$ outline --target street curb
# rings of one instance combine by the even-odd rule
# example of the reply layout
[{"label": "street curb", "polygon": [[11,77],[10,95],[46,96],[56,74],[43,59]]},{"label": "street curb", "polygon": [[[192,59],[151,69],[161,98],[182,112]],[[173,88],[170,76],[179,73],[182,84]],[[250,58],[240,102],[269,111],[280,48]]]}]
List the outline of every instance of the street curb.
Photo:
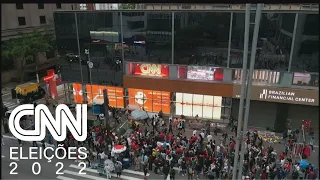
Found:
[{"label": "street curb", "polygon": [[[3,138],[12,139],[13,140],[17,140],[17,138],[12,136],[3,135]],[[55,145],[47,143],[45,143],[45,146],[48,147],[54,147],[52,148],[57,147]],[[42,143],[41,142],[37,142],[38,145],[42,145]],[[98,154],[94,152],[92,154],[96,156]],[[90,152],[88,151],[84,151],[88,154]],[[31,144],[30,140],[29,142],[28,140],[27,142]]]},{"label": "street curb", "polygon": [[[11,136],[3,135],[3,138],[6,138],[14,140],[19,140],[15,137]],[[55,147],[53,144],[45,143],[46,147]],[[42,145],[42,143],[41,142],[37,142],[37,144]],[[27,142],[32,143],[30,141]]]}]

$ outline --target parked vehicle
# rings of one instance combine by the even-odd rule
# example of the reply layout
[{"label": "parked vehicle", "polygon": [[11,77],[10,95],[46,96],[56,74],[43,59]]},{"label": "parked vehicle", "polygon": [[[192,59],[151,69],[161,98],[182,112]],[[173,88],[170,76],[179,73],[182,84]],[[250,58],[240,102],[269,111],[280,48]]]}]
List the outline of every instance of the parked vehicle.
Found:
[{"label": "parked vehicle", "polygon": [[19,103],[23,103],[21,104],[33,102],[35,100],[40,99],[44,97],[46,93],[44,89],[37,83],[34,83],[30,82],[24,84],[18,85],[14,88],[12,90],[12,97],[13,99],[17,98]]}]

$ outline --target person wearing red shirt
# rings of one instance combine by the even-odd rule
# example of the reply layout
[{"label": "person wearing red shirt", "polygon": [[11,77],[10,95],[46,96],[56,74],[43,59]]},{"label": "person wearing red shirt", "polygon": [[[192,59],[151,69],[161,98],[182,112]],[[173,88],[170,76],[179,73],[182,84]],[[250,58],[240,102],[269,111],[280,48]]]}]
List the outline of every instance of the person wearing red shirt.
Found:
[{"label": "person wearing red shirt", "polygon": [[182,154],[182,152],[181,148],[177,148],[176,151],[177,154]]},{"label": "person wearing red shirt", "polygon": [[99,128],[97,126],[95,129],[96,134],[98,134],[99,130]]},{"label": "person wearing red shirt", "polygon": [[102,136],[99,136],[98,138],[100,145],[103,141],[103,140]]},{"label": "person wearing red shirt", "polygon": [[283,151],[280,155],[280,160],[283,160],[285,157],[285,153]]},{"label": "person wearing red shirt", "polygon": [[236,143],[237,142],[233,141],[230,146],[233,150],[234,148]]},{"label": "person wearing red shirt", "polygon": [[169,148],[166,149],[166,153],[168,156],[171,152]]},{"label": "person wearing red shirt", "polygon": [[162,131],[159,135],[159,138],[162,139],[164,138],[164,133]]},{"label": "person wearing red shirt", "polygon": [[165,139],[167,143],[169,143],[171,138],[169,133],[167,133]]},{"label": "person wearing red shirt", "polygon": [[175,138],[173,134],[171,137],[171,142],[173,143],[175,140]]},{"label": "person wearing red shirt", "polygon": [[198,137],[196,136],[192,136],[192,138],[194,142],[198,140]]}]

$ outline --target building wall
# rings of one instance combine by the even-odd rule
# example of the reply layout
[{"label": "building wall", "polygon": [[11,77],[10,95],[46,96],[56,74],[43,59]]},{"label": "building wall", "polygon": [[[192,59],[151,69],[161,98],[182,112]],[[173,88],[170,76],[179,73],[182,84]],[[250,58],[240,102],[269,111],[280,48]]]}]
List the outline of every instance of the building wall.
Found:
[{"label": "building wall", "polygon": [[95,6],[95,10],[117,10],[119,5],[114,3],[97,3],[93,6]]},{"label": "building wall", "polygon": [[[23,9],[17,9],[15,2],[10,4],[3,4],[1,7],[1,40],[3,41],[8,40],[16,37],[21,33],[30,33],[35,30],[40,29],[45,27],[53,31],[53,15],[54,11],[59,10],[78,10],[80,5],[76,4],[61,4],[61,9],[58,8],[56,3],[52,4],[44,3],[44,9],[39,9],[38,4],[36,3],[31,3],[23,4]],[[19,69],[18,65],[17,60],[13,60],[14,68],[12,69],[4,70],[1,74],[2,84],[8,83],[15,78],[19,76],[18,69]],[[37,58],[37,62],[39,66],[44,65],[53,64],[57,62],[52,59],[47,59],[46,53],[40,53]],[[25,17],[26,25],[19,26],[18,17]],[[40,24],[40,16],[45,16],[46,22],[45,24]],[[30,64],[30,67],[32,70],[35,64]]]},{"label": "building wall", "polygon": [[[1,32],[2,34],[1,39],[6,40],[18,34],[18,32],[27,33],[32,31],[33,29],[48,25],[53,24],[53,12],[57,10],[57,4],[52,4],[44,3],[44,9],[39,9],[37,3],[33,3],[23,4],[23,9],[17,9],[15,3],[10,4],[3,4],[1,7]],[[61,10],[73,10],[71,9],[77,10],[78,4],[61,4]],[[22,26],[19,26],[18,17],[25,17],[26,25]],[[46,16],[46,24],[40,24],[39,16]]]},{"label": "building wall", "polygon": [[[251,101],[250,104],[250,108],[248,121],[248,125],[249,129],[251,128],[255,128],[259,127],[263,129],[261,130],[266,130],[267,127],[273,129],[276,118],[277,108],[277,103],[263,102],[255,101]],[[236,119],[238,119],[239,110],[239,106],[240,100],[238,99],[233,99],[232,102],[232,117]]]}]

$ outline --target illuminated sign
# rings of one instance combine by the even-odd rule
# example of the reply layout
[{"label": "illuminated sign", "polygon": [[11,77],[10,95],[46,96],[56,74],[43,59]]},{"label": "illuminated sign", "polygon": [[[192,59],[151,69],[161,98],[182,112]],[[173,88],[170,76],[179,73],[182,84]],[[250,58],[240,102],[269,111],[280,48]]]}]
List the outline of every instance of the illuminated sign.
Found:
[{"label": "illuminated sign", "polygon": [[169,69],[168,65],[154,64],[134,64],[134,75],[140,75],[151,76],[168,77],[169,73]]},{"label": "illuminated sign", "polygon": [[223,79],[223,69],[214,67],[200,66],[188,66],[187,71],[187,79],[200,80],[209,80],[222,81]]},{"label": "illuminated sign", "polygon": [[285,91],[281,91],[273,90],[263,89],[259,96],[260,99],[272,99],[276,100],[291,101],[299,102],[310,103],[315,103],[315,99],[314,98],[300,97],[296,97],[295,94],[296,94],[295,92]]},{"label": "illuminated sign", "polygon": [[112,86],[94,85],[93,84],[91,89],[91,85],[87,84],[86,87],[88,102],[88,104],[91,104],[93,102],[96,104],[102,104],[104,103],[103,90],[106,89],[107,89],[109,102],[109,105],[113,107],[123,108],[124,106],[123,92],[123,88],[119,87]]},{"label": "illuminated sign", "polygon": [[170,112],[170,92],[158,91],[151,90],[135,89],[130,88],[128,89],[129,95],[129,104],[134,104],[138,105],[143,108],[147,111],[152,112],[158,112],[162,109],[163,113],[169,114]]},{"label": "illuminated sign", "polygon": [[222,97],[220,96],[198,95],[200,94],[177,93],[176,94],[175,113],[178,115],[193,116],[197,115],[200,117],[214,119],[220,119],[221,117]]},{"label": "illuminated sign", "polygon": [[[253,85],[251,89],[251,99],[254,100],[262,101],[275,102],[282,103],[299,104],[315,106],[319,106],[319,91],[315,89],[307,89],[299,88],[301,89],[292,88],[270,87],[259,86],[255,86]],[[241,90],[241,85],[234,85],[233,88],[233,97],[236,98],[240,98]]]}]

